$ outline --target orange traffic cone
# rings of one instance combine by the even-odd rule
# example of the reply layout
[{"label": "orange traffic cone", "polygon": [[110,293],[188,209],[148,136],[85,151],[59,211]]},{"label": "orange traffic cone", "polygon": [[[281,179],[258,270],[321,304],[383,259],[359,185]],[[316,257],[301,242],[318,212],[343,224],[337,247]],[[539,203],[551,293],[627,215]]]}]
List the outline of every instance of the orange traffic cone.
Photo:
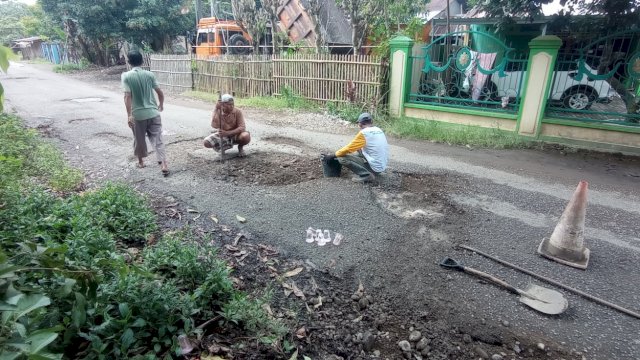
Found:
[{"label": "orange traffic cone", "polygon": [[584,240],[584,229],[586,209],[588,183],[585,181],[580,181],[572,197],[564,211],[550,238],[544,238],[538,249],[538,253],[543,256],[566,265],[582,269],[586,269],[588,264],[590,253],[589,249],[585,248],[583,244]]}]

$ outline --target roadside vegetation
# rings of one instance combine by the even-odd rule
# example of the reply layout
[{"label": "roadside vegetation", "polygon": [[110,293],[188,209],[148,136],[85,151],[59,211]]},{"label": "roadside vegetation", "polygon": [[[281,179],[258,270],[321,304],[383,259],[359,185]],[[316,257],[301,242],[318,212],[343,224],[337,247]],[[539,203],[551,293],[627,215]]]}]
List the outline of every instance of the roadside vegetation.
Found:
[{"label": "roadside vegetation", "polygon": [[56,65],[53,67],[53,71],[57,73],[68,73],[85,70],[89,68],[92,65],[89,61],[85,59],[81,59],[81,61],[77,64],[73,63],[69,63]]},{"label": "roadside vegetation", "polygon": [[[378,114],[375,122],[390,135],[402,138],[434,141],[435,142],[474,147],[502,149],[527,148],[534,148],[539,144],[523,138],[512,132],[495,129],[489,129],[478,127],[472,127],[404,117],[393,119],[384,114]],[[360,113],[367,110],[354,104],[342,104],[330,103],[324,108],[317,104],[295,95],[283,88],[281,96],[263,97],[235,98],[236,106],[268,109],[273,110],[284,110],[320,112],[325,111],[329,114],[350,122],[355,123]],[[191,91],[182,95],[213,103],[217,101],[219,95],[205,92]]]},{"label": "roadside vegetation", "polygon": [[381,121],[381,126],[388,134],[403,138],[426,140],[454,145],[475,147],[500,149],[531,148],[538,146],[538,143],[522,138],[513,132],[492,128],[486,128],[445,123],[441,122],[402,117],[397,119],[385,119]]},{"label": "roadside vegetation", "polygon": [[218,327],[239,329],[248,337],[273,346],[280,343],[287,331],[284,325],[270,316],[264,309],[269,300],[268,292],[258,299],[235,289],[227,262],[217,257],[218,249],[207,239],[187,228],[163,234],[159,232],[158,219],[144,196],[124,184],[108,183],[99,188],[82,191],[83,175],[79,170],[69,167],[55,147],[42,141],[34,130],[24,129],[19,118],[0,113],[0,304],[0,359],[59,359],[63,358],[96,359],[133,358],[137,359],[176,358],[193,349],[190,341],[200,338],[212,322]]}]

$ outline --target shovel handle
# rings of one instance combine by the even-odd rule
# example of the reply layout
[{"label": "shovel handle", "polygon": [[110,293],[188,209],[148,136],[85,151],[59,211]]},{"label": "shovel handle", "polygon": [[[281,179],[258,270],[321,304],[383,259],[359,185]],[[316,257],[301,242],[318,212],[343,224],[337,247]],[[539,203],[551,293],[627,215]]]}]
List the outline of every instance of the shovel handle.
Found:
[{"label": "shovel handle", "polygon": [[467,273],[472,274],[489,281],[495,284],[503,287],[516,294],[520,294],[520,291],[511,285],[504,281],[488,274],[478,270],[471,268],[467,267],[463,267],[463,271]]}]

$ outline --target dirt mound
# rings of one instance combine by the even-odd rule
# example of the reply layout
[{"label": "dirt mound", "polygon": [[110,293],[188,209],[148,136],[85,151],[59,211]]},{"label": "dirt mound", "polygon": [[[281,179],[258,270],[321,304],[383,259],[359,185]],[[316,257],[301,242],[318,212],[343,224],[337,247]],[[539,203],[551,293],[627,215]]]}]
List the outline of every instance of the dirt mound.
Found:
[{"label": "dirt mound", "polygon": [[256,185],[279,186],[294,184],[321,178],[323,176],[320,160],[291,154],[277,153],[252,153],[244,157],[234,157],[237,151],[231,150],[227,152],[231,158],[221,162],[218,158],[218,154],[211,150],[211,160],[196,157],[192,160],[196,164],[195,171],[199,178],[227,181],[237,185]]}]

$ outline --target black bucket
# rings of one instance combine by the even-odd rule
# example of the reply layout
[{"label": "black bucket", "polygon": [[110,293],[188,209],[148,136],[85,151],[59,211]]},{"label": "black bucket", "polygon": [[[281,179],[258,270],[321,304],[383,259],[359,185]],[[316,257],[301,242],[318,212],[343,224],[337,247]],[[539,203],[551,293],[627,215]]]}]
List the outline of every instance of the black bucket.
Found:
[{"label": "black bucket", "polygon": [[338,160],[334,158],[333,159],[327,161],[323,156],[322,160],[323,172],[324,177],[340,177],[341,173],[342,166]]}]

